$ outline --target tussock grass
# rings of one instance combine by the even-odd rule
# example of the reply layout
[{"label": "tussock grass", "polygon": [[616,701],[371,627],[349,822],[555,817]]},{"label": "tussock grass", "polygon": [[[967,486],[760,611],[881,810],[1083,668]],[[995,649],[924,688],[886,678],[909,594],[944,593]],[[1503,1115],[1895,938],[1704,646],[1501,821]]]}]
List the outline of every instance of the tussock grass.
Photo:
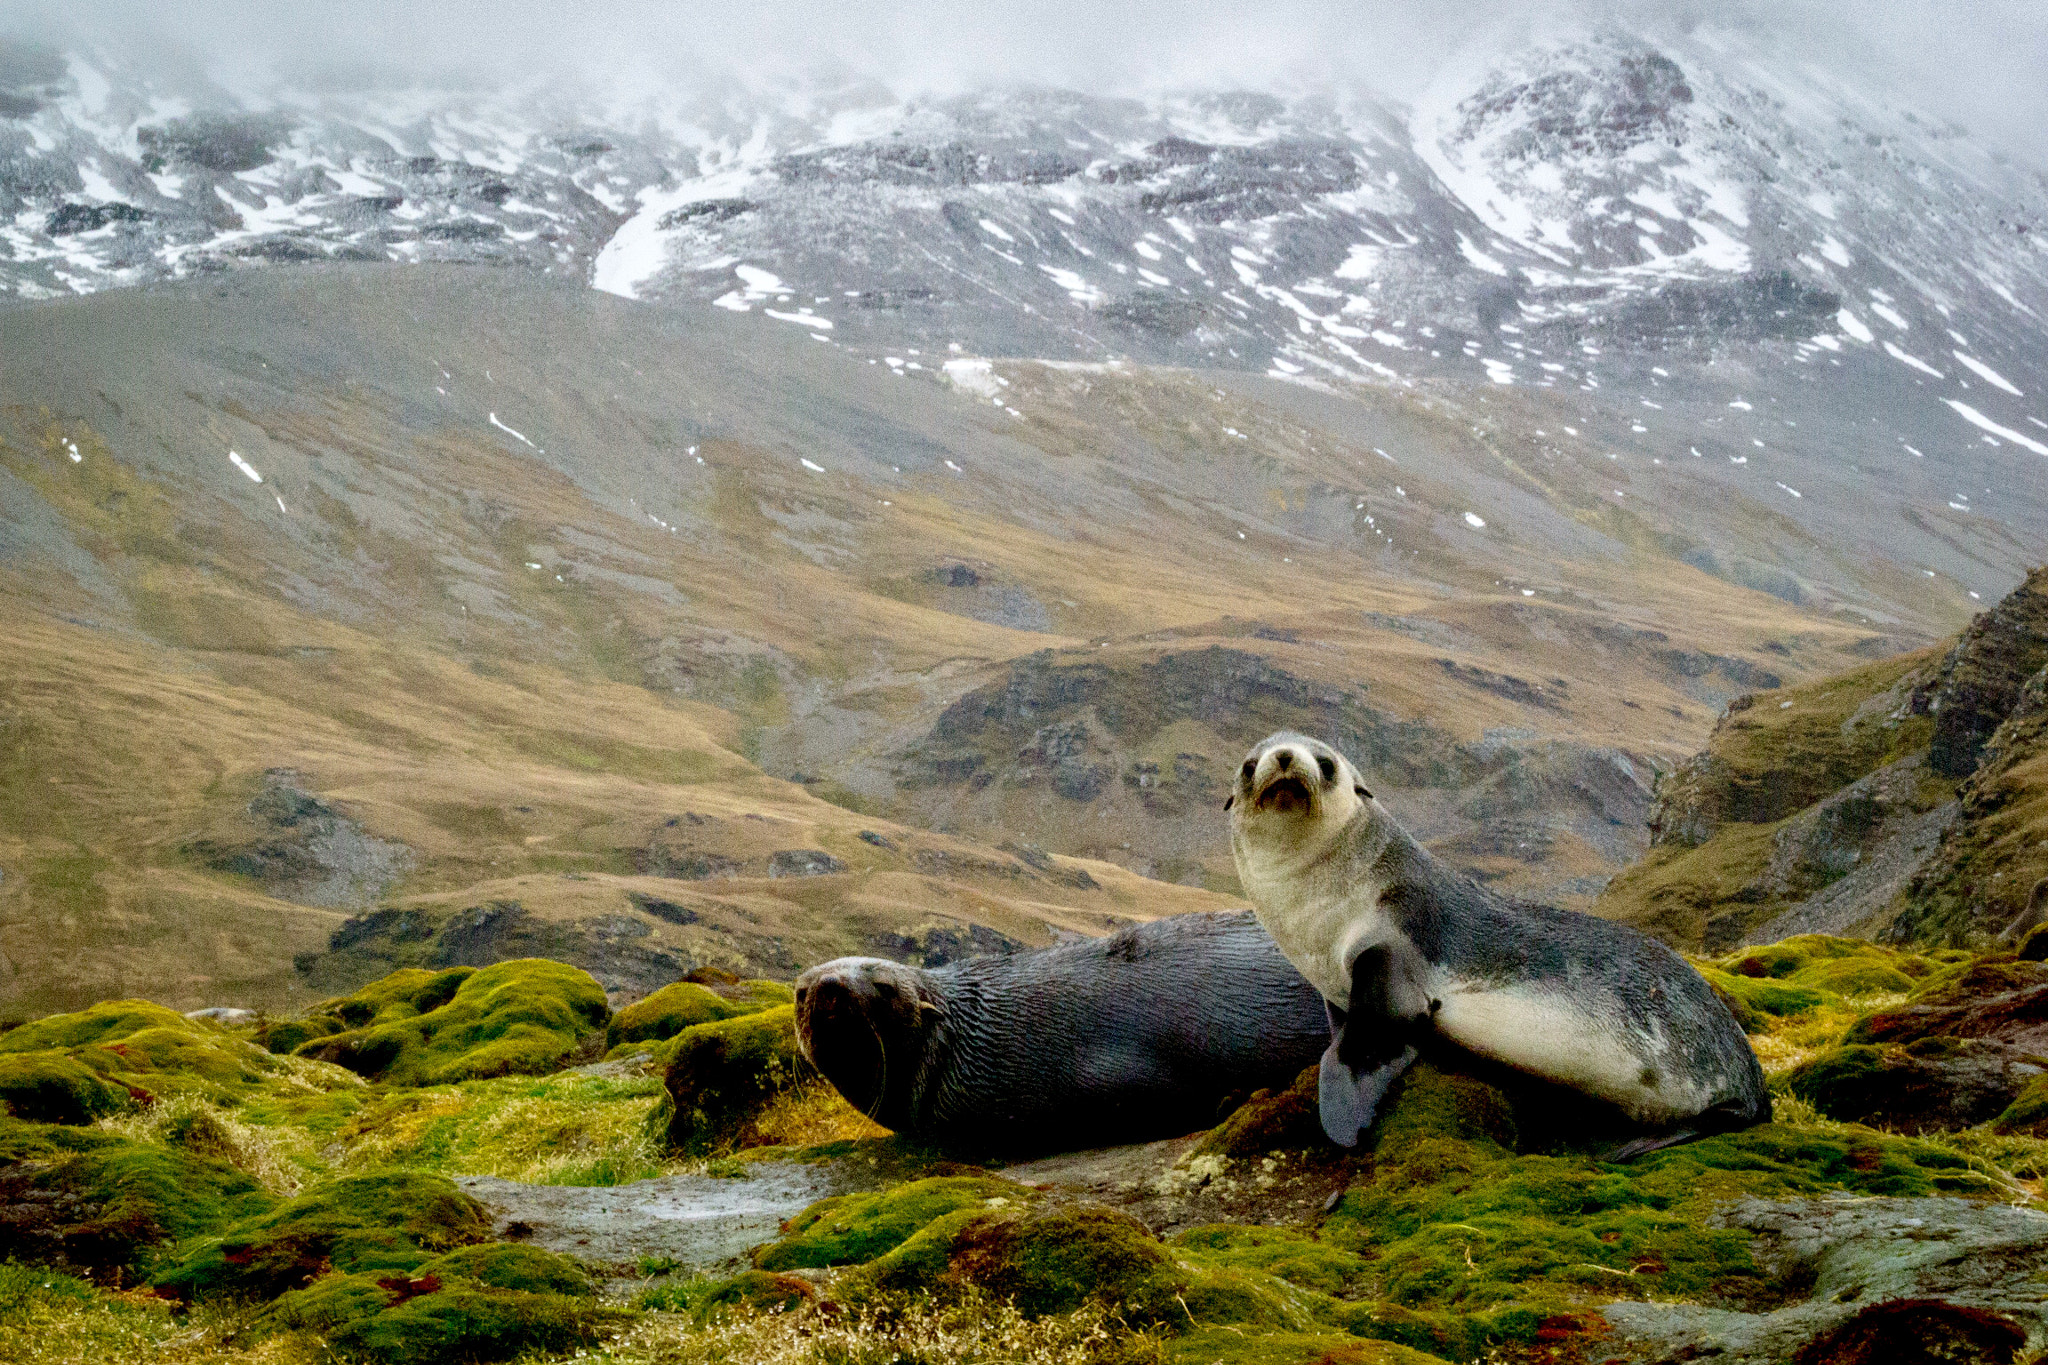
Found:
[{"label": "tussock grass", "polygon": [[793,1088],[774,1099],[752,1126],[751,1134],[760,1145],[801,1148],[834,1142],[887,1137],[891,1131],[877,1124],[845,1100],[829,1083],[819,1081]]},{"label": "tussock grass", "polygon": [[1160,1337],[1131,1330],[1112,1313],[1092,1305],[1068,1314],[1028,1319],[1012,1305],[976,1295],[945,1307],[927,1303],[830,1312],[807,1307],[788,1312],[737,1310],[701,1328],[677,1314],[651,1314],[637,1328],[585,1358],[627,1365],[1157,1365],[1166,1358]]},{"label": "tussock grass", "polygon": [[659,1076],[650,1074],[620,1078],[569,1073],[545,1078],[505,1078],[394,1092],[370,1104],[341,1130],[339,1170],[368,1171],[400,1166],[464,1175],[490,1175],[529,1183],[563,1185],[615,1185],[666,1174],[674,1165],[663,1161],[646,1120],[664,1094]]},{"label": "tussock grass", "polygon": [[138,1142],[149,1142],[224,1162],[247,1175],[272,1194],[286,1198],[299,1192],[319,1160],[310,1134],[293,1127],[259,1127],[196,1095],[181,1095],[143,1110],[102,1120],[98,1126]]}]

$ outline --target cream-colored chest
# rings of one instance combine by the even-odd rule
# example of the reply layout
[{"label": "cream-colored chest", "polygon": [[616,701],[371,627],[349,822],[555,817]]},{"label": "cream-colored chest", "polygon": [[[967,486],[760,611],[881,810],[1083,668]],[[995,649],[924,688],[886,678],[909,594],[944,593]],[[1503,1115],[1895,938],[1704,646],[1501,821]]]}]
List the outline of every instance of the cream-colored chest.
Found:
[{"label": "cream-colored chest", "polygon": [[1293,966],[1328,1000],[1340,1008],[1349,1008],[1350,981],[1349,964],[1361,948],[1387,938],[1391,930],[1378,906],[1379,888],[1368,879],[1345,875],[1327,859],[1306,855],[1290,849],[1246,846],[1241,840],[1235,850],[1240,879],[1259,919]]}]

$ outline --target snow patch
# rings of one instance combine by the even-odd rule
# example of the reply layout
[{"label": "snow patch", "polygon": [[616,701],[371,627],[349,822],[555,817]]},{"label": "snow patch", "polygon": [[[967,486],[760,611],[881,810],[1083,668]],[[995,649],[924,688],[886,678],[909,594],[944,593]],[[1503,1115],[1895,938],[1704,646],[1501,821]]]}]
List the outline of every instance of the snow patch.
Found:
[{"label": "snow patch", "polygon": [[2001,425],[1973,407],[1954,399],[1942,400],[1967,421],[1985,431],[2010,441],[2043,456],[2048,456],[2048,446],[2010,428]]},{"label": "snow patch", "polygon": [[228,453],[228,458],[235,467],[253,482],[261,484],[264,479],[251,465],[248,461],[237,452],[231,449]]},{"label": "snow patch", "polygon": [[1975,373],[1986,382],[2013,396],[2024,397],[2023,393],[1994,369],[1957,348],[1952,352],[1958,361]]}]

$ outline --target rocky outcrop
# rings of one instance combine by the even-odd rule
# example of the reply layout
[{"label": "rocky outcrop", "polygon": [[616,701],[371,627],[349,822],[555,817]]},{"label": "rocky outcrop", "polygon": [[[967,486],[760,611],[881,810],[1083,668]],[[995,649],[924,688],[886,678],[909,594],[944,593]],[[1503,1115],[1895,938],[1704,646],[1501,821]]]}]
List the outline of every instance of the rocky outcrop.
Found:
[{"label": "rocky outcrop", "polygon": [[1945,776],[1962,778],[1975,771],[1988,742],[2017,704],[2027,679],[2048,664],[2048,566],[2032,569],[2025,581],[1994,608],[1978,615],[1943,660],[1935,677],[1913,691],[1912,713],[1935,717],[1935,731],[1929,746],[1929,765]]},{"label": "rocky outcrop", "polygon": [[[1669,1303],[1615,1303],[1602,1311],[1620,1336],[1649,1350],[1637,1359],[1711,1359],[1730,1365],[1779,1365],[1786,1361],[2014,1360],[2021,1345],[2048,1335],[2048,1213],[1947,1198],[1741,1200],[1715,1220],[1717,1226],[1749,1232],[1757,1261],[1802,1285],[1802,1301],[1765,1313]],[[1824,1343],[1846,1343],[1881,1332],[1885,1341],[1925,1343],[1947,1337],[1982,1343],[1968,1354],[1829,1354]],[[1881,1309],[1898,1319],[1888,1327],[1867,1316]]]},{"label": "rocky outcrop", "polygon": [[2009,714],[1984,744],[1980,765],[1959,790],[1959,818],[1946,829],[1941,845],[1914,879],[1911,905],[1897,927],[1900,935],[1954,937],[1974,931],[1993,931],[2016,943],[2048,915],[2048,910],[2048,759],[2048,666],[2026,680]]},{"label": "rocky outcrop", "polygon": [[354,909],[369,905],[397,883],[412,863],[411,850],[398,843],[377,838],[335,806],[305,788],[306,776],[291,769],[273,768],[263,774],[262,787],[246,806],[247,826],[236,835],[196,838],[184,850],[210,869],[253,879],[268,895],[313,906]]}]

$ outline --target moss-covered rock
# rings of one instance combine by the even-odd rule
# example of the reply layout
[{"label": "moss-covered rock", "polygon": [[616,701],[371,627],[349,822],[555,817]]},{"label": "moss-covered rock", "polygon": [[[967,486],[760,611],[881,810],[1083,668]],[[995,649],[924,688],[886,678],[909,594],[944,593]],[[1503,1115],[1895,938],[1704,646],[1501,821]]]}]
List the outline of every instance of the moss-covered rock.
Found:
[{"label": "moss-covered rock", "polygon": [[1720,994],[1738,1002],[1738,1022],[1747,1016],[1746,1032],[1760,1032],[1765,1022],[1757,1017],[1794,1018],[1839,1002],[1825,991],[1769,979],[1734,974],[1701,964],[1698,969],[1702,977]]},{"label": "moss-covered rock", "polygon": [[579,969],[544,959],[517,959],[474,971],[459,969],[432,974],[419,970],[400,971],[342,1003],[354,1018],[370,1013],[364,1024],[299,1045],[297,1055],[339,1064],[368,1078],[401,1085],[435,1085],[513,1074],[542,1074],[563,1065],[602,1030],[610,1016],[603,992],[594,979]]},{"label": "moss-covered rock", "polygon": [[1915,1133],[1966,1128],[2002,1114],[2040,1072],[2009,1048],[1979,1040],[1936,1036],[1901,1047],[1852,1044],[1831,1049],[1786,1073],[1782,1085],[1831,1119],[1880,1125],[1899,1132]]},{"label": "moss-covered rock", "polygon": [[1383,1110],[1367,1138],[1374,1153],[1405,1153],[1417,1144],[1448,1139],[1483,1144],[1491,1150],[1513,1151],[1520,1135],[1512,1100],[1500,1089],[1484,1080],[1447,1070],[1429,1062],[1419,1062],[1404,1075],[1386,1098]]},{"label": "moss-covered rock", "polygon": [[133,1096],[154,1097],[191,1093],[229,1100],[242,1097],[264,1081],[275,1065],[261,1048],[216,1028],[144,1000],[104,1002],[74,1013],[49,1016],[0,1035],[0,1059],[19,1057],[69,1058]]},{"label": "moss-covered rock", "polygon": [[527,1292],[587,1296],[595,1292],[589,1274],[568,1258],[539,1248],[513,1243],[495,1242],[461,1247],[430,1260],[415,1271],[415,1278],[437,1277],[467,1280],[486,1287]]},{"label": "moss-covered rock", "polygon": [[915,1180],[881,1192],[836,1196],[817,1202],[784,1224],[784,1237],[754,1253],[756,1267],[769,1271],[849,1265],[866,1262],[887,1253],[942,1216],[964,1210],[978,1210],[1033,1203],[1039,1196],[1034,1189],[989,1176],[952,1176]]},{"label": "moss-covered rock", "polygon": [[1203,1322],[1286,1329],[1308,1326],[1307,1313],[1293,1304],[1285,1287],[1259,1272],[1203,1267],[1175,1256],[1133,1217],[1111,1209],[1085,1205],[1050,1208],[964,1209],[938,1218],[845,1281],[849,1294],[953,1295],[970,1286],[1011,1302],[1028,1317],[1071,1312],[1092,1301],[1114,1307],[1127,1324],[1182,1330]]},{"label": "moss-covered rock", "polygon": [[382,1362],[386,1365],[437,1365],[445,1361],[500,1361],[536,1351],[563,1351],[592,1342],[621,1315],[601,1309],[588,1295],[508,1289],[452,1275],[424,1272],[414,1275],[363,1272],[325,1275],[307,1287],[282,1294],[259,1315],[254,1325],[256,1335],[286,1331],[315,1334],[338,1359]]},{"label": "moss-covered rock", "polygon": [[1346,1251],[1296,1228],[1215,1224],[1188,1229],[1171,1239],[1170,1246],[1197,1257],[1201,1263],[1217,1267],[1256,1270],[1298,1287],[1334,1298],[1349,1297],[1371,1274],[1370,1262],[1353,1252]]},{"label": "moss-covered rock", "polygon": [[607,1031],[607,1048],[617,1052],[635,1044],[664,1042],[697,1025],[729,1019],[793,1003],[793,991],[788,985],[767,981],[744,981],[717,990],[698,982],[685,980],[668,985],[614,1014]]},{"label": "moss-covered rock", "polygon": [[726,1279],[696,1279],[656,1286],[641,1293],[634,1302],[639,1308],[688,1314],[700,1324],[718,1320],[734,1310],[762,1312],[790,1311],[816,1300],[816,1290],[802,1278],[754,1269]]},{"label": "moss-covered rock", "polygon": [[1902,994],[1912,991],[1916,984],[1915,979],[1889,963],[1861,958],[1850,958],[1819,965],[1799,974],[1798,983],[1845,997]]},{"label": "moss-covered rock", "polygon": [[2006,1110],[1997,1116],[1993,1124],[1993,1131],[2001,1135],[2011,1135],[2048,1138],[2048,1077],[2040,1077],[2029,1084]]},{"label": "moss-covered rock", "polygon": [[747,1128],[776,1097],[809,1078],[812,1073],[797,1049],[794,1007],[770,1009],[689,1028],[677,1036],[664,1081],[669,1104],[664,1141],[670,1151],[698,1156],[728,1145],[744,1145]]},{"label": "moss-covered rock", "polygon": [[303,1285],[329,1268],[344,1274],[411,1275],[443,1251],[487,1240],[491,1222],[482,1207],[443,1176],[404,1172],[338,1178],[267,1213],[236,1223],[219,1236],[202,1243],[154,1279],[160,1292],[186,1299],[226,1297],[268,1298]]},{"label": "moss-covered rock", "polygon": [[61,1051],[0,1055],[0,1104],[15,1118],[35,1122],[83,1125],[131,1106],[135,1101],[130,1089],[107,1080],[80,1061]]},{"label": "moss-covered rock", "polygon": [[1257,1091],[1200,1141],[1194,1153],[1243,1158],[1281,1150],[1336,1151],[1322,1130],[1318,1108],[1318,1067],[1305,1068],[1285,1091]]},{"label": "moss-covered rock", "polygon": [[137,1268],[158,1246],[215,1232],[272,1208],[276,1200],[239,1169],[201,1155],[134,1140],[103,1130],[0,1120],[0,1230],[0,1258],[98,1268]]},{"label": "moss-covered rock", "polygon": [[1443,1365],[1443,1358],[1388,1341],[1364,1340],[1338,1333],[1267,1332],[1248,1337],[1240,1328],[1229,1325],[1200,1327],[1164,1342],[1163,1355],[1166,1365]]}]

